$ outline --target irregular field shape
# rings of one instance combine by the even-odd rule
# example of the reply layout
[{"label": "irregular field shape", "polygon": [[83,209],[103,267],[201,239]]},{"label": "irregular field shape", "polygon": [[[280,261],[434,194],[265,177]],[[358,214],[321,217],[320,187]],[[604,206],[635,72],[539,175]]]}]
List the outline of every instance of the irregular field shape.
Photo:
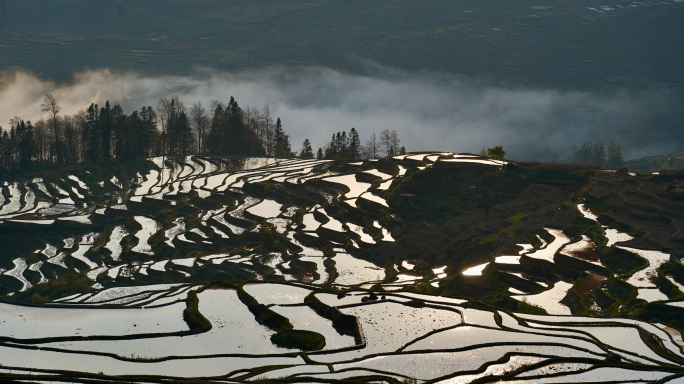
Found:
[{"label": "irregular field shape", "polygon": [[324,263],[325,258],[321,256],[312,256],[302,253],[303,256],[300,255],[299,259],[302,261],[312,262],[312,263],[316,264],[316,272],[319,276],[319,278],[312,281],[309,283],[316,284],[320,284],[328,281],[329,275],[327,271],[326,267]]},{"label": "irregular field shape", "polygon": [[468,302],[466,300],[439,296],[428,295],[410,292],[400,292],[392,295],[394,296],[398,296],[412,298],[432,302],[436,302],[444,304],[456,305]]},{"label": "irregular field shape", "polygon": [[620,242],[625,242],[633,239],[633,237],[628,234],[621,232],[616,229],[610,228],[604,228],[604,232],[605,236],[608,240],[606,246],[609,247],[614,245]]},{"label": "irregular field shape", "polygon": [[195,291],[202,287],[195,284],[195,286],[189,286],[185,288],[182,288],[168,295],[160,297],[155,298],[148,303],[143,306],[144,308],[151,307],[162,306],[177,302],[180,300],[185,300],[186,296],[189,291]]},{"label": "irregular field shape", "polygon": [[0,215],[4,215],[16,212],[20,210],[21,206],[21,192],[16,182],[9,185],[8,189],[10,193],[10,197],[8,202],[0,209]]},{"label": "irregular field shape", "polygon": [[81,223],[88,224],[92,224],[91,219],[90,221],[89,215],[78,215],[74,216],[67,216],[59,217],[58,220],[71,221],[79,222]]},{"label": "irregular field shape", "polygon": [[84,303],[96,303],[115,299],[144,292],[167,291],[180,285],[178,284],[160,284],[156,285],[139,286],[119,287],[115,287],[106,289],[99,292],[88,298]]},{"label": "irregular field shape", "polygon": [[[624,382],[641,381],[652,382],[674,375],[670,372],[646,371],[640,371],[614,367],[598,367],[588,371],[579,373],[569,373],[563,376],[550,378],[540,377],[536,377],[532,380],[536,383],[570,383],[593,382]],[[507,383],[522,383],[523,381],[507,381]],[[531,381],[524,381],[526,383]]]},{"label": "irregular field shape", "polygon": [[[375,371],[363,369],[349,369],[339,372],[332,372],[326,373],[314,374],[298,375],[301,377],[312,377],[317,379],[332,380],[339,380],[352,379],[356,377],[363,376],[371,376],[379,374]],[[400,381],[404,379],[403,377],[383,372],[383,376],[388,376],[393,377]]]},{"label": "irregular field shape", "polygon": [[584,371],[589,369],[593,367],[593,364],[579,363],[554,363],[531,370],[526,371],[515,376],[518,377],[545,376],[547,375],[568,372]]},{"label": "irregular field shape", "polygon": [[142,216],[135,216],[134,218],[142,227],[142,229],[135,233],[135,237],[138,238],[138,244],[130,250],[132,251],[151,255],[152,251],[151,247],[148,243],[149,238],[158,230],[157,224],[155,220]]},{"label": "irregular field shape", "polygon": [[353,198],[357,198],[366,191],[370,188],[371,184],[357,181],[354,173],[349,175],[337,176],[324,178],[323,180],[328,181],[334,183],[346,185],[351,190],[343,195],[348,199]]},{"label": "irregular field shape", "polygon": [[669,300],[667,296],[657,288],[638,288],[638,292],[637,299],[641,299],[649,302],[664,301]]},{"label": "irregular field shape", "polygon": [[349,285],[354,285],[372,281],[380,281],[384,279],[385,275],[385,270],[374,264],[364,260],[356,258],[346,253],[337,253],[335,257],[332,258],[335,263],[335,267],[337,271],[338,275],[335,281],[336,284]]},{"label": "irregular field shape", "polygon": [[15,278],[21,282],[23,286],[19,291],[23,292],[32,287],[32,284],[23,276],[23,272],[25,271],[27,267],[26,260],[22,258],[17,258],[13,260],[14,268],[3,273],[6,275],[11,276]]},{"label": "irregular field shape", "polygon": [[438,382],[440,384],[458,384],[469,383],[482,377],[496,376],[500,376],[506,373],[511,372],[525,366],[528,366],[545,360],[547,359],[543,357],[530,356],[512,355],[506,363],[489,365],[484,372],[477,374],[466,374],[443,380]]},{"label": "irregular field shape", "polygon": [[497,329],[499,328],[494,316],[494,312],[485,310],[481,310],[472,308],[460,308],[459,311],[462,314],[464,323],[489,327]]},{"label": "irregular field shape", "polygon": [[282,204],[276,202],[276,201],[265,199],[257,204],[247,208],[247,212],[260,217],[269,218],[275,217],[279,215]]},{"label": "irregular field shape", "polygon": [[308,213],[302,216],[302,223],[304,226],[303,230],[308,231],[313,231],[317,230],[320,225],[320,223],[319,222],[315,220],[313,213]]},{"label": "irregular field shape", "polygon": [[323,224],[322,228],[326,228],[337,232],[345,232],[345,230],[342,223],[336,219],[328,215],[321,209],[320,208],[319,212],[327,216],[329,220],[327,223]]},{"label": "irregular field shape", "polygon": [[347,293],[344,297],[338,298],[338,295],[326,293],[316,293],[315,296],[318,300],[327,305],[333,307],[346,305],[353,304],[360,304],[363,297],[368,295],[364,292],[360,293],[359,292],[355,293]]},{"label": "irregular field shape", "polygon": [[280,305],[285,304],[299,304],[304,302],[304,299],[312,290],[291,285],[281,284],[273,284],[265,283],[263,284],[248,284],[244,285],[243,289],[252,296],[260,303],[265,305],[274,304]]},{"label": "irregular field shape", "polygon": [[164,234],[167,239],[165,242],[167,244],[171,247],[175,247],[173,241],[176,237],[185,231],[185,224],[183,218],[178,218],[173,221],[174,226],[166,230]]},{"label": "irregular field shape", "polygon": [[[199,302],[199,311],[212,323],[212,329],[206,332],[194,335],[184,336],[167,336],[155,337],[153,342],[144,339],[122,340],[84,341],[54,344],[71,350],[98,351],[105,351],[126,357],[135,356],[146,358],[158,358],[168,356],[208,356],[222,354],[271,354],[291,352],[292,350],[280,348],[271,343],[270,338],[275,332],[260,324],[255,320],[254,316],[239,299],[235,290],[209,289],[198,294]],[[177,306],[183,304],[173,304]]]},{"label": "irregular field shape", "polygon": [[564,328],[578,330],[589,333],[604,343],[613,347],[625,350],[658,361],[668,363],[669,361],[661,357],[652,351],[642,340],[637,329],[632,327],[593,327],[584,325],[580,327],[572,327],[564,326]]},{"label": "irregular field shape", "polygon": [[371,236],[365,232],[363,227],[357,225],[350,222],[346,223],[346,224],[351,231],[359,235],[361,239],[362,242],[370,244],[375,244],[375,242]]},{"label": "irregular field shape", "polygon": [[53,264],[58,265],[66,269],[67,267],[64,261],[68,255],[68,254],[64,252],[60,252],[59,254],[55,256],[48,259],[47,262]]},{"label": "irregular field shape", "polygon": [[568,291],[573,285],[559,280],[553,287],[537,294],[531,295],[527,295],[511,296],[518,300],[523,300],[530,304],[540,307],[547,311],[548,314],[555,315],[570,315],[571,313],[570,308],[559,302],[566,296]]},{"label": "irregular field shape", "polygon": [[562,231],[554,229],[545,228],[553,237],[554,235],[554,240],[543,248],[531,253],[526,254],[529,257],[554,262],[554,256],[562,246],[570,242],[570,240]]},{"label": "irregular field shape", "polygon": [[53,257],[57,254],[57,247],[53,245],[49,244],[46,244],[46,247],[41,251],[39,252],[41,253],[48,257],[48,258]]},{"label": "irregular field shape", "polygon": [[[28,211],[31,209],[36,205],[36,196],[32,189],[30,187],[26,186],[26,191],[24,195],[24,203],[21,210],[23,212],[27,212],[35,211],[35,209]],[[46,203],[43,203],[43,207],[45,207]],[[46,206],[50,206],[49,202]]]},{"label": "irregular field shape", "polygon": [[281,233],[281,234],[286,232],[290,223],[290,219],[274,218],[270,218],[265,221],[271,224],[272,224],[275,229],[277,233]]},{"label": "irregular field shape", "polygon": [[594,344],[587,341],[578,340],[568,337],[534,335],[534,334],[511,331],[506,331],[484,328],[468,326],[463,326],[452,329],[445,330],[429,336],[412,344],[405,349],[406,352],[415,351],[457,349],[480,344],[495,344],[502,341],[509,343],[518,343],[522,345],[530,343],[540,344],[543,343],[555,343],[566,344],[571,347],[582,348],[598,355],[605,354],[602,350]]},{"label": "irregular field shape", "polygon": [[461,323],[461,317],[458,313],[444,310],[429,308],[416,308],[397,303],[380,301],[370,304],[340,309],[343,313],[355,316],[359,319],[366,341],[366,349],[344,352],[339,355],[321,355],[311,356],[315,361],[330,362],[348,360],[375,353],[392,352],[403,346],[411,341],[436,329],[457,325]]},{"label": "irregular field shape", "polygon": [[[40,192],[44,193],[47,197],[52,197],[52,195],[47,189],[44,183],[42,178],[36,178],[32,180],[32,183],[34,183]],[[4,198],[0,196],[0,206],[3,202]]]},{"label": "irregular field shape", "polygon": [[[375,357],[352,363],[336,364],[332,366],[336,370],[351,368],[364,368],[375,369],[425,380],[435,379],[455,372],[475,370],[485,363],[498,359],[508,352],[516,352],[516,346],[494,346],[459,352],[441,352],[412,354],[408,353]],[[556,347],[535,346],[535,353],[546,353],[552,356],[593,357],[592,355],[568,348]]]},{"label": "irregular field shape", "polygon": [[[566,337],[578,340],[585,340],[593,342],[591,338],[588,336],[575,331],[564,328],[560,326],[552,328],[542,328],[533,323],[529,326],[526,326],[519,324],[517,319],[515,319],[506,313],[499,311],[499,314],[502,318],[502,323],[503,327],[523,332],[528,332],[545,335]],[[545,316],[549,318],[553,316]]]},{"label": "irregular field shape", "polygon": [[113,376],[119,375],[123,372],[129,375],[152,375],[184,377],[203,377],[225,375],[236,370],[271,365],[292,365],[305,363],[301,357],[224,357],[202,358],[176,359],[158,362],[134,362],[117,360],[112,357],[36,350],[27,350],[0,346],[0,364],[7,366],[51,370],[97,373]]},{"label": "irregular field shape", "polygon": [[139,196],[146,195],[150,193],[150,189],[155,185],[156,185],[159,180],[159,171],[152,169],[146,176],[144,182],[135,190],[134,195]]},{"label": "irregular field shape", "polygon": [[495,259],[495,263],[504,264],[519,264],[520,258],[522,256],[505,255],[507,256],[497,256]]},{"label": "irregular field shape", "polygon": [[332,321],[319,316],[315,311],[310,308],[305,306],[291,307],[275,306],[270,308],[275,312],[288,318],[295,329],[317,332],[325,337],[326,343],[324,350],[338,349],[355,345],[354,337],[340,334],[336,331],[332,325]]},{"label": "irregular field shape", "polygon": [[36,272],[40,274],[41,278],[38,284],[42,284],[48,282],[48,279],[46,278],[45,277],[40,269],[43,265],[43,261],[39,261],[37,262],[32,264],[27,268],[30,270]]},{"label": "irregular field shape", "polygon": [[620,248],[636,254],[641,257],[647,260],[649,264],[648,266],[635,272],[632,276],[627,279],[626,282],[636,287],[652,288],[656,287],[654,282],[658,275],[658,270],[662,264],[668,262],[670,258],[669,254],[658,251],[648,250],[644,250],[626,247],[618,247]]},{"label": "irregular field shape", "polygon": [[361,171],[364,173],[370,174],[381,178],[383,180],[387,180],[392,178],[393,176],[389,174],[385,173],[382,172],[376,169],[370,169],[372,170]]},{"label": "irregular field shape", "polygon": [[381,229],[383,236],[382,242],[383,241],[394,242],[394,240],[389,231],[385,228],[376,220],[373,224],[374,227]]},{"label": "irregular field shape", "polygon": [[386,181],[380,184],[376,189],[381,190],[388,190],[393,182],[394,180],[392,179],[387,181]]},{"label": "irregular field shape", "polygon": [[385,199],[370,192],[366,192],[361,195],[360,198],[377,203],[386,207],[389,207]]},{"label": "irregular field shape", "polygon": [[0,330],[1,336],[24,339],[75,336],[121,335],[174,332],[188,329],[187,324],[182,320],[182,315],[185,305],[181,304],[147,310],[122,308],[112,309],[85,308],[51,308],[18,306],[4,303],[0,303],[1,312],[0,319],[4,325]]},{"label": "irregular field shape", "polygon": [[97,264],[93,262],[85,256],[85,253],[93,247],[90,243],[89,245],[81,244],[77,249],[77,250],[71,253],[70,256],[81,261],[86,264],[89,268],[93,269],[98,267],[98,265]]},{"label": "irregular field shape", "polygon": [[462,272],[463,275],[472,276],[481,276],[484,269],[489,263],[484,263],[467,269]]},{"label": "irregular field shape", "polygon": [[508,163],[507,162],[498,160],[486,159],[480,159],[460,158],[455,159],[440,159],[440,162],[449,162],[454,163],[452,162],[465,163],[475,163],[487,165],[498,166],[502,166]]},{"label": "irregular field shape", "polygon": [[117,226],[113,229],[108,242],[104,245],[111,253],[110,257],[115,261],[118,261],[120,256],[122,252],[121,241],[128,233],[123,226]]},{"label": "irregular field shape", "polygon": [[582,235],[581,240],[577,242],[566,244],[561,251],[561,255],[562,254],[573,257],[598,265],[602,265],[598,258],[595,254],[594,251],[596,247],[593,241],[586,235]]},{"label": "irregular field shape", "polygon": [[[296,375],[303,376],[315,376],[308,374],[324,373],[328,373],[329,371],[328,367],[324,365],[317,365],[305,364],[284,368],[276,369],[265,372],[258,375],[259,378],[276,380],[277,379]],[[319,377],[317,374],[315,377]]]},{"label": "irregular field shape", "polygon": [[[638,327],[643,329],[657,336],[666,348],[678,355],[684,357],[682,352],[670,339],[668,333],[657,327],[649,323],[637,320],[617,318],[608,318],[608,319],[589,317],[571,316],[555,316],[533,315],[523,314],[517,313],[516,316],[527,320],[527,319],[539,322],[558,323],[558,322],[567,323],[577,323],[576,329],[581,329],[579,325],[587,325],[591,326],[597,324],[604,324],[609,327],[631,328]],[[530,327],[539,328],[548,328],[549,325],[540,324],[529,322]],[[568,326],[566,329],[570,329]]]}]

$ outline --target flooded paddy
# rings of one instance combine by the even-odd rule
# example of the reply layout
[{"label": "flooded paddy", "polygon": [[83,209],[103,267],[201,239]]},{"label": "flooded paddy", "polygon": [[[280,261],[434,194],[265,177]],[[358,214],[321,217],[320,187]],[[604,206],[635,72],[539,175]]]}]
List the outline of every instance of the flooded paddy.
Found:
[{"label": "flooded paddy", "polygon": [[332,259],[335,263],[335,267],[337,271],[338,275],[335,281],[336,284],[349,285],[353,285],[360,284],[371,281],[382,281],[385,276],[385,270],[367,261],[356,258],[346,253],[342,253],[338,252]]},{"label": "flooded paddy", "polygon": [[[123,357],[158,358],[171,355],[180,356],[209,356],[219,354],[266,354],[287,352],[288,350],[276,347],[270,340],[270,336],[275,332],[260,324],[255,320],[254,316],[238,298],[235,290],[207,290],[198,294],[200,312],[212,323],[212,329],[206,332],[195,335],[183,336],[167,336],[155,337],[154,342],[144,339],[123,340],[107,341],[75,341],[47,344],[46,346],[62,349],[76,351],[110,352]],[[182,304],[174,304],[170,307],[182,307]],[[182,322],[181,309],[178,316]],[[146,309],[143,311],[153,311],[156,309]]]},{"label": "flooded paddy", "polygon": [[283,304],[296,304],[303,303],[305,298],[311,291],[308,289],[291,285],[277,284],[247,284],[242,288],[260,303],[265,305],[274,304],[282,305]]},{"label": "flooded paddy", "polygon": [[571,313],[570,308],[560,302],[567,294],[568,290],[574,285],[561,281],[559,281],[550,289],[534,295],[522,295],[512,296],[513,298],[524,301],[529,304],[537,306],[544,309],[548,314],[557,315],[570,315]]},{"label": "flooded paddy", "polygon": [[17,339],[29,339],[42,338],[104,335],[119,336],[134,334],[174,332],[188,329],[182,318],[183,304],[178,304],[165,307],[144,310],[140,309],[59,308],[27,307],[1,303],[0,324],[4,325],[0,330],[2,336]]},{"label": "flooded paddy", "polygon": [[[4,262],[3,281],[13,287],[14,298],[30,295],[37,284],[50,284],[65,273],[90,279],[82,292],[69,291],[46,306],[2,305],[1,336],[14,339],[0,350],[1,376],[18,368],[113,374],[130,373],[177,377],[223,376],[218,381],[287,378],[301,382],[375,375],[376,381],[414,379],[457,384],[507,374],[507,382],[541,382],[554,373],[556,381],[583,379],[609,381],[612,374],[619,380],[639,382],[669,378],[678,363],[669,357],[682,356],[680,331],[667,332],[658,325],[631,319],[605,319],[571,316],[571,309],[560,303],[573,286],[588,308],[594,310],[592,291],[607,290],[604,276],[582,271],[580,284],[570,276],[554,277],[555,272],[527,270],[539,259],[552,264],[557,253],[601,266],[597,254],[602,244],[591,240],[605,236],[610,248],[632,238],[616,229],[605,227],[594,237],[548,228],[549,237],[538,228],[503,251],[458,264],[451,261],[469,255],[456,254],[430,260],[419,254],[382,255],[376,251],[391,241],[403,248],[407,222],[397,208],[407,203],[391,196],[406,187],[403,175],[427,175],[451,161],[499,166],[503,163],[470,155],[428,153],[361,162],[349,167],[313,160],[251,159],[236,167],[232,159],[204,159],[200,157],[153,159],[156,168],[118,177],[71,177],[5,184],[0,209],[11,215],[38,210],[36,221],[68,228],[54,236],[39,234],[24,257],[13,256]],[[231,280],[236,276],[248,283],[242,288],[260,304],[288,319],[295,329],[317,332],[327,340],[323,352],[278,347],[269,339],[277,332],[259,323],[233,289],[206,289],[205,281]],[[497,272],[524,278],[513,288],[502,285],[497,297],[523,309],[543,310],[552,315],[528,315],[490,306],[489,298],[475,300],[434,295],[461,295],[458,283],[466,274],[468,281],[488,279]],[[622,280],[638,289],[628,308],[638,308],[648,302],[665,301],[670,308],[680,308],[681,301],[671,300],[652,282],[666,261],[665,252],[644,250],[649,266]],[[198,311],[212,324],[211,329],[193,335],[177,336],[191,328],[182,318],[189,291],[199,291]],[[260,229],[264,221],[274,225],[273,246],[266,246]],[[345,336],[322,314],[338,316],[337,311],[345,315]],[[577,207],[584,216],[595,221],[600,213],[582,204]],[[37,338],[68,338],[40,340],[38,346],[57,350],[19,349]],[[311,292],[325,306],[314,309],[303,301]],[[658,348],[641,338],[640,329],[657,340]],[[110,201],[99,201],[101,189],[111,193]],[[681,290],[673,275],[665,279]],[[267,186],[268,193],[248,193]],[[621,357],[620,363],[607,358],[612,354]],[[660,347],[673,355],[659,356]],[[114,210],[113,221],[102,220]],[[56,198],[45,207],[48,194]],[[622,248],[641,255],[640,249]],[[21,225],[35,225],[26,219]]]}]

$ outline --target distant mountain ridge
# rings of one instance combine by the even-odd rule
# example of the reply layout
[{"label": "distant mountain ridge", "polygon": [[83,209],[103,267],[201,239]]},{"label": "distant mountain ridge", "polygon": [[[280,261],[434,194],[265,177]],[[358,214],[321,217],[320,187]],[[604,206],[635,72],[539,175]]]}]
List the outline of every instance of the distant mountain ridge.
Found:
[{"label": "distant mountain ridge", "polygon": [[684,3],[579,0],[546,2],[543,6],[529,1],[511,3],[503,0],[419,2],[406,1],[346,2],[318,1],[207,2],[165,1],[163,6],[154,1],[119,2],[37,1],[26,2],[9,0],[0,15],[0,68],[22,67],[52,79],[66,79],[81,69],[105,67],[153,73],[185,73],[197,67],[231,70],[268,66],[295,65],[318,65],[355,72],[373,71],[365,60],[407,71],[427,70],[491,78],[499,82],[549,88],[584,89],[641,88],[657,85],[681,90],[684,85],[684,30]]}]

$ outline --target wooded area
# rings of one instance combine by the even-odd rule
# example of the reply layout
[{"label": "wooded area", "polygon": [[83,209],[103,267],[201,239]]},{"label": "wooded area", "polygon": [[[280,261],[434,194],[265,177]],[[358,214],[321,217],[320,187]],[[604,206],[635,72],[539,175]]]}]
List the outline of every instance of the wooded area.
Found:
[{"label": "wooded area", "polygon": [[127,115],[119,104],[113,106],[107,101],[103,107],[93,104],[75,115],[60,115],[61,109],[55,97],[48,93],[40,109],[47,117],[35,123],[16,117],[11,120],[9,130],[0,129],[0,178],[58,166],[104,162],[115,160],[123,161],[156,156],[179,156],[195,154],[208,155],[294,157],[345,160],[391,156],[405,152],[395,131],[383,130],[379,139],[373,133],[364,147],[356,129],[331,135],[331,141],[314,154],[310,141],[306,139],[299,154],[292,152],[289,135],[284,131],[282,119],[272,117],[268,104],[261,108],[251,107],[241,108],[233,97],[226,103],[212,100],[211,117],[202,103],[195,103],[189,109],[177,97],[160,99],[156,108],[146,106]]}]

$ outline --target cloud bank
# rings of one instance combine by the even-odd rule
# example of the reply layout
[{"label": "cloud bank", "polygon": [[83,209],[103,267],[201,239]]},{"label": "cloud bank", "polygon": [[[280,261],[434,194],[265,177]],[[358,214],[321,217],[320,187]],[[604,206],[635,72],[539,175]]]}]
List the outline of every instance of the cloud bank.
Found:
[{"label": "cloud bank", "polygon": [[316,147],[325,145],[332,133],[356,127],[364,142],[372,134],[387,129],[397,131],[402,143],[409,150],[443,150],[475,153],[483,146],[503,145],[511,158],[522,160],[551,160],[570,157],[573,151],[586,141],[621,141],[627,158],[684,150],[681,139],[684,127],[662,129],[663,121],[678,119],[676,109],[682,100],[672,92],[655,90],[637,92],[617,91],[602,94],[544,89],[529,89],[497,86],[475,79],[443,74],[425,73],[408,73],[385,69],[372,76],[349,74],[318,67],[271,69],[233,73],[222,73],[200,70],[188,77],[163,75],[151,77],[130,73],[113,73],[106,69],[77,73],[69,84],[57,84],[21,71],[0,73],[0,127],[9,128],[9,120],[15,116],[34,121],[42,118],[39,106],[45,94],[51,91],[61,105],[63,114],[73,114],[93,103],[102,105],[106,100],[122,106],[127,114],[146,105],[156,106],[159,97],[177,96],[188,106],[200,100],[207,108],[213,100],[227,101],[233,95],[242,107],[269,105],[273,116],[281,118],[295,150],[299,150],[303,139],[308,138]]}]

